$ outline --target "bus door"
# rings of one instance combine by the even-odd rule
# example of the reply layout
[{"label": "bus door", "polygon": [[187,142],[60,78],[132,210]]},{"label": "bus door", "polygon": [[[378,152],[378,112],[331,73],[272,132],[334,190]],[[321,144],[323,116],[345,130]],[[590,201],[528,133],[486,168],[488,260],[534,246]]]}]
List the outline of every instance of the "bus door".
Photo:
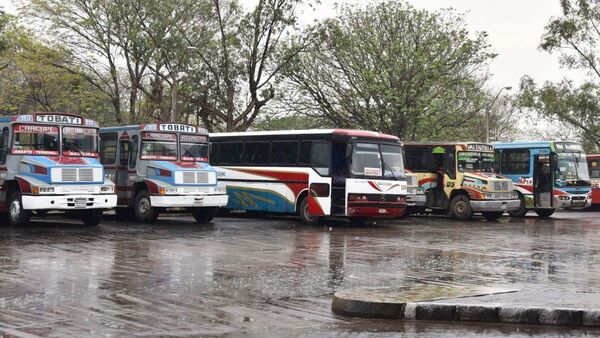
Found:
[{"label": "bus door", "polygon": [[319,216],[326,216],[331,215],[331,196],[332,192],[331,163],[331,143],[324,141],[313,141],[311,149],[311,167],[317,172],[309,174],[309,190],[308,211],[310,215]]},{"label": "bus door", "polygon": [[129,177],[129,162],[131,151],[131,140],[125,131],[119,140],[118,148],[119,146],[119,158],[115,173],[115,179],[116,191],[119,205],[132,205],[132,195],[133,182],[130,182]]},{"label": "bus door", "polygon": [[553,180],[551,157],[550,155],[541,154],[534,156],[534,173],[533,177],[534,197],[534,208],[552,208],[553,200],[553,190],[554,178]]}]

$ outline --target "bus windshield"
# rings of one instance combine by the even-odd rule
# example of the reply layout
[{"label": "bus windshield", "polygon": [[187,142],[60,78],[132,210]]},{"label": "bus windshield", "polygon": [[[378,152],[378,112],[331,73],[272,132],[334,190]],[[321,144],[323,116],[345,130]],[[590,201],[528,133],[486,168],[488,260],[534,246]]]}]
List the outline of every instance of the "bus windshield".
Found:
[{"label": "bus windshield", "polygon": [[36,125],[18,124],[14,126],[13,133],[14,131],[12,150],[12,154],[19,155],[59,155],[59,128],[56,126]]},{"label": "bus windshield", "polygon": [[585,154],[568,152],[558,153],[558,170],[556,180],[579,185],[579,181],[588,181],[590,180]]},{"label": "bus windshield", "polygon": [[401,147],[394,145],[367,143],[355,143],[352,152],[352,161],[350,171],[351,176],[366,177],[382,177],[394,179],[404,176],[404,171]]},{"label": "bus windshield", "polygon": [[150,132],[143,132],[142,137],[140,159],[145,160],[160,160],[173,161],[177,160],[177,137],[175,134]]},{"label": "bus windshield", "polygon": [[209,149],[206,136],[194,135],[180,135],[180,152],[182,161],[195,161],[208,162],[208,155]]},{"label": "bus windshield", "polygon": [[469,151],[467,152],[458,152],[458,170],[461,172],[476,172],[493,173],[494,163],[494,153],[485,152]]},{"label": "bus windshield", "polygon": [[92,128],[70,127],[63,127],[62,134],[63,156],[75,156],[96,157],[98,156],[97,143],[97,139],[98,133],[97,129]]}]

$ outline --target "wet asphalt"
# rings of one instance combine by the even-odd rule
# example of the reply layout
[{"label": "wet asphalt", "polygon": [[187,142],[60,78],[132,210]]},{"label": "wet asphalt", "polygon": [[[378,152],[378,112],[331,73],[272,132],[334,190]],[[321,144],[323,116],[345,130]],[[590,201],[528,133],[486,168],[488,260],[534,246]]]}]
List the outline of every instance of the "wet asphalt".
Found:
[{"label": "wet asphalt", "polygon": [[352,227],[342,222],[328,222],[320,226],[308,226],[291,217],[235,217],[217,218],[207,225],[196,225],[190,216],[167,214],[151,225],[117,222],[109,214],[98,227],[84,227],[77,221],[51,217],[22,228],[0,227],[0,336],[116,336],[131,335],[154,336],[333,336],[477,336],[600,336],[600,330],[559,327],[411,322],[351,318],[333,314],[330,309],[334,291],[351,288],[423,285],[473,285],[537,290],[600,291],[600,212],[562,212],[545,221],[532,216],[521,219],[502,218],[498,223],[484,221],[460,222],[444,217],[423,216],[385,222],[363,227]]}]

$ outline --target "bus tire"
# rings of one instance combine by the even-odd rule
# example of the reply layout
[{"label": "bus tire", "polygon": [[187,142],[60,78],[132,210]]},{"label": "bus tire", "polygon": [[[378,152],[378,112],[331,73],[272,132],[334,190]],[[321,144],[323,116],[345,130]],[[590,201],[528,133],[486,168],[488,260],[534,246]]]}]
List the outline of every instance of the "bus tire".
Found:
[{"label": "bus tire", "polygon": [[134,214],[136,222],[149,223],[156,219],[155,217],[157,212],[155,208],[151,206],[150,193],[146,190],[140,190],[136,195],[134,205]]},{"label": "bus tire", "polygon": [[473,215],[472,206],[471,208],[470,200],[468,196],[463,194],[459,194],[452,199],[450,205],[450,213],[457,219],[462,221],[466,221],[471,219]]},{"label": "bus tire", "polygon": [[319,223],[319,217],[310,215],[308,211],[308,200],[309,200],[308,196],[307,196],[302,199],[302,200],[299,207],[298,214],[302,221],[308,224],[315,225]]},{"label": "bus tire", "polygon": [[503,214],[503,212],[501,211],[495,211],[493,212],[482,212],[483,217],[486,218],[487,221],[497,221]]},{"label": "bus tire", "polygon": [[216,215],[217,209],[216,207],[204,207],[202,208],[193,208],[192,211],[192,215],[197,222],[197,223],[202,224],[206,224],[210,222],[214,217]]},{"label": "bus tire", "polygon": [[510,216],[513,217],[523,217],[527,214],[528,210],[526,207],[526,203],[523,195],[519,193],[520,205],[519,209],[511,211],[507,211]]},{"label": "bus tire", "polygon": [[81,213],[81,219],[83,222],[85,226],[96,226],[101,222],[103,214],[103,210],[101,209],[90,209],[88,210],[83,210]]},{"label": "bus tire", "polygon": [[555,210],[553,209],[536,209],[535,211],[539,218],[548,218],[553,214]]},{"label": "bus tire", "polygon": [[8,221],[9,225],[14,226],[20,226],[28,224],[31,217],[31,212],[23,209],[21,194],[19,191],[16,191],[11,194],[8,205]]}]

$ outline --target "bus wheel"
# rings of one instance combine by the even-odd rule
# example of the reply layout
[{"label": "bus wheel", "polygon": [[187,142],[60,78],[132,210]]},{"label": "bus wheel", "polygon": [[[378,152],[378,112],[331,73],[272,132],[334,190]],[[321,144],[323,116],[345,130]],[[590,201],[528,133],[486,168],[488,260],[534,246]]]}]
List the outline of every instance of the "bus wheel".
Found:
[{"label": "bus wheel", "polygon": [[519,209],[511,211],[507,211],[510,216],[513,217],[524,217],[527,213],[528,211],[526,207],[525,201],[523,195],[519,194],[520,204],[520,205]]},{"label": "bus wheel", "polygon": [[147,223],[151,222],[155,220],[156,212],[155,208],[151,206],[150,195],[147,190],[141,190],[136,196],[134,206],[134,212],[135,220],[139,222]]},{"label": "bus wheel", "polygon": [[102,219],[103,211],[102,209],[91,209],[87,210],[83,210],[81,213],[81,218],[85,226],[96,226],[100,223]]},{"label": "bus wheel", "polygon": [[8,221],[9,225],[14,226],[20,226],[24,225],[28,223],[31,217],[31,212],[23,209],[22,201],[21,197],[21,193],[17,191],[18,192],[13,192],[9,200],[8,215]]},{"label": "bus wheel", "polygon": [[301,200],[300,206],[298,212],[298,214],[302,220],[306,223],[314,225],[318,224],[319,220],[319,217],[317,216],[310,215],[308,211],[308,200],[309,200],[308,196]]},{"label": "bus wheel", "polygon": [[214,217],[216,215],[217,209],[216,207],[206,207],[202,208],[193,208],[192,211],[192,215],[196,221],[200,224],[206,224],[210,222]]},{"label": "bus wheel", "polygon": [[556,210],[552,209],[536,209],[535,211],[540,218],[547,218],[551,216],[554,212]]},{"label": "bus wheel", "polygon": [[453,216],[458,219],[462,221],[470,220],[473,216],[473,212],[471,207],[469,198],[465,195],[457,195],[451,200],[450,207],[450,211]]},{"label": "bus wheel", "polygon": [[482,212],[483,217],[487,219],[485,220],[492,221],[497,221],[503,214],[502,210],[497,212]]}]

